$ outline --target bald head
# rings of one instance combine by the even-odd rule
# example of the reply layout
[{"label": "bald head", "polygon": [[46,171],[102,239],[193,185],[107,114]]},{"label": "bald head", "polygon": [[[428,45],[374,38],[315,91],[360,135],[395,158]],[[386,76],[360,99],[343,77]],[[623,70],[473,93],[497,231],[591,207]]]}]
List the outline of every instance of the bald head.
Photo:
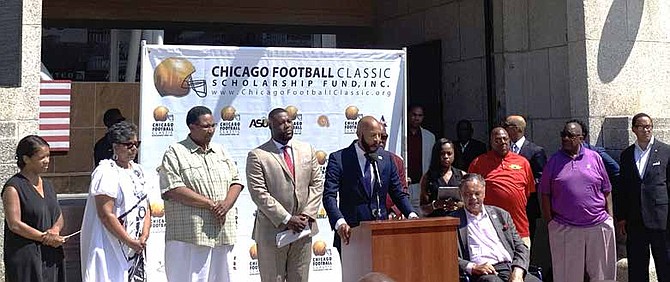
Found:
[{"label": "bald head", "polygon": [[523,137],[525,133],[526,123],[525,119],[519,115],[511,115],[506,118],[505,127],[507,131],[512,142],[516,142]]},{"label": "bald head", "polygon": [[360,119],[357,125],[357,135],[360,135],[362,132],[370,130],[375,127],[380,128],[381,125],[374,117],[370,116],[364,116],[364,117]]},{"label": "bald head", "polygon": [[357,132],[358,140],[359,144],[364,151],[369,152],[374,152],[380,147],[381,141],[382,128],[380,123],[372,116],[365,116],[359,120],[357,127]]},{"label": "bald head", "polygon": [[358,282],[395,282],[395,280],[386,275],[382,273],[376,272],[370,272],[364,276],[359,279]]}]

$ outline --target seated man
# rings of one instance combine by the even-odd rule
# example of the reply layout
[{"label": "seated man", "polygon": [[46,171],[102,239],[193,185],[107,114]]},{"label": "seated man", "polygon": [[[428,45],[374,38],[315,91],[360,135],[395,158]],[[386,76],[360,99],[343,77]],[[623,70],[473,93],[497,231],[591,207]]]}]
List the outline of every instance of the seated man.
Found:
[{"label": "seated man", "polygon": [[452,215],[459,218],[461,223],[458,234],[459,243],[458,258],[459,268],[472,276],[474,281],[511,281],[515,282],[528,281],[541,281],[536,277],[527,273],[529,261],[529,250],[523,242],[517,233],[509,213],[500,208],[493,206],[484,206],[485,190],[485,180],[481,175],[469,173],[464,176],[459,186],[462,199],[466,207],[455,211]]}]

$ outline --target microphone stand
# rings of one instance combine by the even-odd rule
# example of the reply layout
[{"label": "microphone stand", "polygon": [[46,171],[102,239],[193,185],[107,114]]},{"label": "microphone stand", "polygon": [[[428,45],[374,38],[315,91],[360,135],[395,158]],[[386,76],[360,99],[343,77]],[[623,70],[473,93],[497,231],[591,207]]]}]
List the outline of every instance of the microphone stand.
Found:
[{"label": "microphone stand", "polygon": [[376,213],[376,215],[373,209],[373,215],[377,217],[378,220],[383,220],[382,218],[379,193],[380,188],[381,190],[382,184],[378,168],[377,161],[373,156],[368,155],[373,171],[374,178],[376,183],[378,184],[378,188],[375,188],[374,182],[372,186],[373,190],[373,192],[376,197],[377,206]]}]

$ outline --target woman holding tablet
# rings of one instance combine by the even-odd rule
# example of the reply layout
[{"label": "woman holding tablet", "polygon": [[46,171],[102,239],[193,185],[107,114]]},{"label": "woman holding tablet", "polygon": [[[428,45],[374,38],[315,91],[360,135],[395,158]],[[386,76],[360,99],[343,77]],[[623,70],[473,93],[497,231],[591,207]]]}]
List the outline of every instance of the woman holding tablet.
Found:
[{"label": "woman holding tablet", "polygon": [[457,199],[447,198],[449,199],[440,199],[438,196],[440,187],[457,187],[460,183],[461,179],[465,172],[452,166],[454,159],[454,144],[451,140],[444,138],[440,138],[434,145],[432,151],[429,169],[422,177],[420,183],[421,191],[421,195],[420,199],[421,209],[425,216],[429,217],[446,216],[448,212],[456,209],[463,203]]}]

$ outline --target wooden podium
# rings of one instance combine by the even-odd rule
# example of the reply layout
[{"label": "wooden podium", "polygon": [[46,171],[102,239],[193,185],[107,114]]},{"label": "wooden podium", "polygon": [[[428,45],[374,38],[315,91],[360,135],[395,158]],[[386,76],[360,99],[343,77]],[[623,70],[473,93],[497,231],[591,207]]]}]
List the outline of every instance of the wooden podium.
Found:
[{"label": "wooden podium", "polygon": [[342,260],[343,282],[355,282],[364,275],[370,272],[381,272],[400,282],[409,282],[418,281],[427,282],[436,281],[443,282],[459,282],[457,231],[460,219],[451,217],[421,219],[396,221],[373,221],[361,222],[360,226],[353,228],[349,245],[342,244]]}]

